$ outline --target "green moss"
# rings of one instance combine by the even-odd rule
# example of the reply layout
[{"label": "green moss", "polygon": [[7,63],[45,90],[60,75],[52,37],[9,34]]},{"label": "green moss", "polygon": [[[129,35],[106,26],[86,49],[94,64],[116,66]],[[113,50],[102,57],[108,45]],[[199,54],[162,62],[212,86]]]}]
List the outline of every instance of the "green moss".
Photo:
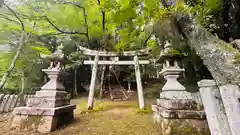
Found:
[{"label": "green moss", "polygon": [[180,50],[176,50],[172,49],[174,50],[170,50],[169,49],[168,54],[173,55],[182,55],[184,54],[179,51]]},{"label": "green moss", "polygon": [[40,116],[28,116],[28,118],[24,120],[22,120],[21,129],[23,129],[28,128],[28,129],[32,128],[32,125],[38,126],[40,124],[41,120],[42,117]]},{"label": "green moss", "polygon": [[232,53],[237,52],[239,52],[234,48],[233,47],[231,44],[227,43],[224,41],[217,39],[215,40],[220,40],[215,42],[218,42],[219,46],[221,50],[229,52],[234,52]]},{"label": "green moss", "polygon": [[145,108],[143,109],[139,109],[138,108],[137,113],[142,114],[147,114],[152,113],[152,112],[151,108]]},{"label": "green moss", "polygon": [[235,65],[236,64],[240,64],[240,53],[236,53],[234,60]]}]

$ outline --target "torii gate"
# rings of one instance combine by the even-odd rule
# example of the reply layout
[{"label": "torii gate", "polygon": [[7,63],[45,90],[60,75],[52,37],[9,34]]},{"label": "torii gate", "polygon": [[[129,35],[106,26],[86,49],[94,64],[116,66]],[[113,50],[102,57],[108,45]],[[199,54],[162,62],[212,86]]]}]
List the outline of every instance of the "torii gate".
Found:
[{"label": "torii gate", "polygon": [[[90,56],[94,56],[94,61],[90,60],[85,60],[84,63],[86,65],[93,65],[92,70],[91,82],[90,84],[88,102],[88,109],[92,109],[93,108],[94,100],[94,92],[96,80],[98,65],[135,65],[135,72],[137,85],[138,97],[139,103],[139,107],[140,109],[144,109],[145,107],[143,91],[141,78],[140,67],[139,65],[142,64],[148,64],[151,62],[148,60],[140,60],[139,61],[138,56],[149,54],[149,51],[151,51],[151,48],[148,48],[137,51],[139,52],[133,51],[127,51],[119,53],[103,51],[99,51],[93,50],[88,49],[81,46],[79,46],[79,48],[83,53],[85,55]],[[125,56],[134,57],[134,60],[130,61],[119,61],[118,57],[120,56]],[[99,62],[99,57],[113,57],[116,59],[114,60],[100,60]]]}]

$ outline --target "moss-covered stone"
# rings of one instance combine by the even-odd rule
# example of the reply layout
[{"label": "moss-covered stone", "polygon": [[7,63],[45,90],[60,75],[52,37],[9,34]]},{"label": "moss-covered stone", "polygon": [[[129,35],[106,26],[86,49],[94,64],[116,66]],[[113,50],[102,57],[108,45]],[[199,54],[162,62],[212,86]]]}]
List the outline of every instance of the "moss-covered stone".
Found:
[{"label": "moss-covered stone", "polygon": [[210,135],[210,132],[206,121],[201,120],[185,119],[166,119],[162,118],[159,123],[157,123],[155,124],[159,126],[157,126],[161,132],[161,135]]},{"label": "moss-covered stone", "polygon": [[38,125],[41,123],[41,116],[31,116],[27,117],[27,118],[22,120],[22,123],[20,128],[23,129],[30,128],[34,130],[37,130]]}]

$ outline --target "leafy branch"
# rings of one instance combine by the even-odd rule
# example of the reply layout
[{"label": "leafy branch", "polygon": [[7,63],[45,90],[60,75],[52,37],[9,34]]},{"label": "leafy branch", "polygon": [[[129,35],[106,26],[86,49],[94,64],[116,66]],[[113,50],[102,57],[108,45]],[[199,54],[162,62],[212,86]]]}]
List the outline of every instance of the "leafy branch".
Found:
[{"label": "leafy branch", "polygon": [[2,18],[11,22],[13,22],[17,24],[21,24],[19,22],[8,17],[7,15],[0,13],[0,18]]},{"label": "leafy branch", "polygon": [[86,28],[86,32],[84,34],[82,33],[84,35],[87,37],[88,43],[90,42],[89,33],[88,23],[87,20],[87,16],[85,7],[82,6],[74,2],[66,1],[68,2],[64,1],[56,1],[58,2],[55,1],[56,4],[69,4],[78,8],[82,10],[83,11],[84,21],[84,25]]},{"label": "leafy branch", "polygon": [[4,6],[12,13],[13,13],[13,15],[17,18],[21,25],[22,31],[25,31],[25,27],[23,21],[21,19],[14,10],[7,5],[8,4],[3,3]]},{"label": "leafy branch", "polygon": [[76,34],[83,35],[87,35],[87,33],[74,31],[70,32],[68,31],[64,31],[59,28],[51,21],[50,20],[47,16],[43,16],[44,19],[45,17],[45,20],[59,32],[61,33],[68,34]]}]

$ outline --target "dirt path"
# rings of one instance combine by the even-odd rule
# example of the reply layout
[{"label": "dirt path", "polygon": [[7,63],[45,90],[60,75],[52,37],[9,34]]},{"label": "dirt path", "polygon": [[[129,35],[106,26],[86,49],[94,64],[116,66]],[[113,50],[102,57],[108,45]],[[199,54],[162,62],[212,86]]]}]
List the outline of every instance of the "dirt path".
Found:
[{"label": "dirt path", "polygon": [[[86,104],[86,99],[79,99],[72,102],[77,104],[77,108],[75,112],[75,119],[73,123],[57,130],[48,135],[156,135],[159,133],[153,124],[152,117],[152,113],[146,114],[139,114],[138,112],[137,105],[136,101],[115,102],[107,101],[102,102],[98,100],[95,104],[96,112],[86,112],[85,108]],[[5,121],[0,121],[0,135],[41,135],[38,133],[32,132],[16,131],[9,129],[11,121],[10,116],[9,118],[4,120]]]}]

